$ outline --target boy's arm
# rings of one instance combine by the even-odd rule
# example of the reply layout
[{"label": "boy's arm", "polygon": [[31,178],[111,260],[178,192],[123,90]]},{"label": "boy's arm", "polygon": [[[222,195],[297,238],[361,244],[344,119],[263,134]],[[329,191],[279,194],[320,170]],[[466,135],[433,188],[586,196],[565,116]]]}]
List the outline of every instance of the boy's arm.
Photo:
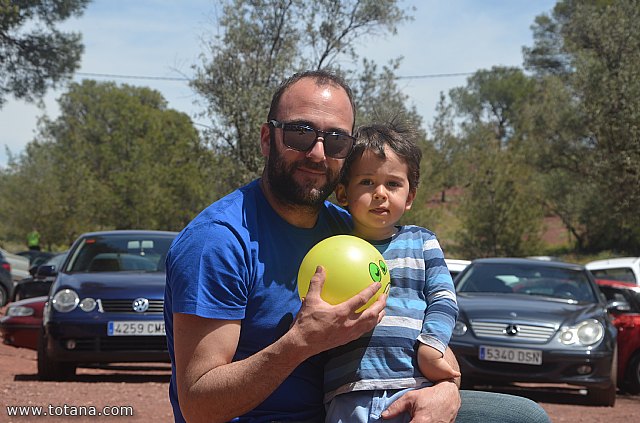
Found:
[{"label": "boy's arm", "polygon": [[427,302],[420,335],[418,337],[419,342],[435,349],[442,355],[447,347],[458,315],[458,308],[454,284],[449,271],[444,260],[444,255],[435,236],[430,233],[431,237],[423,245],[423,257],[425,264],[424,294]]},{"label": "boy's arm", "polygon": [[417,357],[418,365],[421,372],[424,376],[432,382],[456,378],[461,376],[460,372],[454,369],[444,358],[443,354],[436,349],[424,344],[420,343],[418,348]]}]

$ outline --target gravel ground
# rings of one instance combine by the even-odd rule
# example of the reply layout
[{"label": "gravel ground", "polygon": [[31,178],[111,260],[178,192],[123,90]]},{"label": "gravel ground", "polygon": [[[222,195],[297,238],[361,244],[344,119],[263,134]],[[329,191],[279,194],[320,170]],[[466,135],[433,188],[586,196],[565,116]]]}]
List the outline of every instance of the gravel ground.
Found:
[{"label": "gravel ground", "polygon": [[[40,382],[36,376],[36,351],[11,347],[0,344],[0,422],[13,422],[17,423],[42,421],[51,422],[127,422],[131,421],[172,422],[172,414],[167,394],[170,371],[167,364],[137,366],[120,366],[107,369],[79,369],[76,378],[68,382]],[[500,392],[514,393],[529,397],[541,404],[554,422],[637,422],[640,415],[640,396],[618,396],[616,407],[593,407],[585,403],[584,395],[574,390],[543,392],[527,390],[504,390]],[[87,417],[54,416],[40,417],[9,417],[7,406],[42,406],[46,409],[50,404],[54,413],[63,414],[67,405],[67,413],[73,412],[72,406],[92,406],[99,410],[103,407],[132,407],[133,416]],[[113,412],[128,413],[128,409],[108,409]]]}]

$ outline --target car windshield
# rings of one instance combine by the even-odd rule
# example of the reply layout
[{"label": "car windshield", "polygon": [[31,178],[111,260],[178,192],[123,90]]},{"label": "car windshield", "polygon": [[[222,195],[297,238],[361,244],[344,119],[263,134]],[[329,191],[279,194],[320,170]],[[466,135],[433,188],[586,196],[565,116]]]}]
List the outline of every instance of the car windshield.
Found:
[{"label": "car windshield", "polygon": [[598,302],[597,295],[585,272],[575,269],[529,264],[494,263],[474,263],[457,283],[457,292],[462,293],[521,294],[550,297],[583,302]]},{"label": "car windshield", "polygon": [[66,272],[109,272],[132,271],[164,271],[166,254],[173,239],[173,235],[159,234],[109,234],[89,237],[82,239],[72,255],[71,259],[66,267]]}]

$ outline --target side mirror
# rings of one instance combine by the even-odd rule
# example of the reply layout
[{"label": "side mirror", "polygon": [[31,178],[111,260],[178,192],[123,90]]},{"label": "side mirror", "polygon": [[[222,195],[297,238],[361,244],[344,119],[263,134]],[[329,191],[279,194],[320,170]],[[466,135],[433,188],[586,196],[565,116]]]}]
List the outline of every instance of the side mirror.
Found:
[{"label": "side mirror", "polygon": [[52,265],[42,265],[37,268],[36,275],[34,276],[42,278],[47,277],[52,277],[57,275],[56,266]]},{"label": "side mirror", "polygon": [[607,303],[607,311],[612,312],[610,311],[623,312],[627,312],[631,310],[631,308],[629,303],[625,301],[614,300]]}]

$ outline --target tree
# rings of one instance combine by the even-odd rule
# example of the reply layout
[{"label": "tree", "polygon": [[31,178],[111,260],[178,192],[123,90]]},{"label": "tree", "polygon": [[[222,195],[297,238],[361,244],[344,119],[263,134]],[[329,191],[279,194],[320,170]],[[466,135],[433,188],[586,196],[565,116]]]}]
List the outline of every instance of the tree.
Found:
[{"label": "tree", "polygon": [[6,96],[12,94],[15,98],[33,101],[43,96],[49,88],[54,88],[69,80],[79,65],[83,47],[80,34],[61,32],[54,26],[72,16],[80,16],[90,0],[32,0],[26,1],[0,0],[0,109],[6,100]]},{"label": "tree", "polygon": [[[534,29],[534,47],[525,51],[526,63],[545,87],[563,87],[547,94],[557,108],[537,107],[535,137],[542,146],[537,162],[539,166],[552,166],[566,176],[568,181],[577,181],[573,194],[564,189],[560,200],[582,198],[580,210],[574,207],[573,229],[580,233],[581,247],[593,251],[608,249],[632,252],[640,248],[640,222],[636,216],[640,205],[640,90],[640,28],[637,24],[640,14],[640,3],[632,0],[609,1],[601,0],[580,1],[564,0],[556,5],[551,16],[538,19],[537,23],[546,23]],[[562,57],[563,66],[550,66],[547,57]],[[558,119],[554,110],[560,110],[569,118],[565,121]],[[568,209],[557,203],[551,206],[557,209]],[[551,203],[559,199],[552,196]]]},{"label": "tree", "polygon": [[499,143],[498,148],[506,147],[510,140],[516,136],[518,121],[524,106],[530,98],[534,88],[534,81],[529,78],[518,68],[504,67],[494,67],[490,70],[479,70],[469,78],[465,87],[455,88],[449,92],[458,114],[466,118],[465,125],[475,125],[480,122],[488,122],[494,128],[495,138]]},{"label": "tree", "polygon": [[457,234],[455,250],[458,254],[469,257],[514,256],[522,256],[535,253],[540,244],[540,231],[543,215],[539,197],[536,192],[536,185],[532,183],[532,170],[518,150],[512,146],[501,148],[497,138],[495,125],[480,122],[465,129],[462,142],[466,147],[465,156],[455,165],[463,171],[464,179],[463,192],[461,202],[456,212],[461,224]]},{"label": "tree", "polygon": [[171,230],[181,230],[208,202],[206,188],[211,179],[207,169],[212,154],[204,148],[196,131],[187,115],[166,108],[166,102],[158,92],[150,89],[85,80],[80,84],[73,83],[59,101],[61,114],[55,121],[43,120],[41,132],[35,141],[29,144],[24,154],[11,162],[2,179],[8,183],[2,189],[7,195],[7,205],[1,208],[2,219],[10,222],[11,235],[21,237],[36,222],[45,239],[66,245],[82,232],[89,230],[145,228]]},{"label": "tree", "polygon": [[[212,119],[212,128],[206,135],[217,153],[230,158],[236,165],[231,178],[234,186],[257,176],[262,166],[258,140],[259,127],[266,119],[272,93],[280,82],[296,71],[329,67],[341,69],[340,63],[356,64],[357,58],[355,43],[363,37],[383,33],[394,33],[397,25],[409,17],[391,0],[350,0],[346,1],[322,0],[311,2],[299,0],[229,0],[224,3],[220,20],[221,34],[209,43],[207,53],[202,56],[202,65],[197,67],[193,87],[203,98],[207,106],[207,115]],[[378,76],[374,65],[365,61],[363,73],[347,69],[340,70],[352,81],[358,81],[358,104],[368,104],[370,110],[382,108],[382,102],[366,95],[379,95],[387,100],[391,97],[398,99],[394,107],[404,103],[404,99],[392,80],[394,63],[383,69]],[[370,85],[371,77],[383,82],[378,89]]]},{"label": "tree", "polygon": [[542,210],[536,190],[537,186],[532,183],[532,170],[523,151],[525,120],[527,106],[534,93],[535,83],[520,70],[513,68],[495,67],[490,70],[480,70],[468,79],[466,86],[452,89],[449,94],[450,103],[443,97],[439,103],[437,116],[433,126],[433,141],[436,152],[450,170],[443,170],[444,177],[441,181],[443,189],[455,184],[463,189],[461,204],[455,210],[461,224],[461,229],[457,231],[457,243],[452,248],[456,253],[470,257],[497,256],[520,256],[535,251],[539,243]]}]

